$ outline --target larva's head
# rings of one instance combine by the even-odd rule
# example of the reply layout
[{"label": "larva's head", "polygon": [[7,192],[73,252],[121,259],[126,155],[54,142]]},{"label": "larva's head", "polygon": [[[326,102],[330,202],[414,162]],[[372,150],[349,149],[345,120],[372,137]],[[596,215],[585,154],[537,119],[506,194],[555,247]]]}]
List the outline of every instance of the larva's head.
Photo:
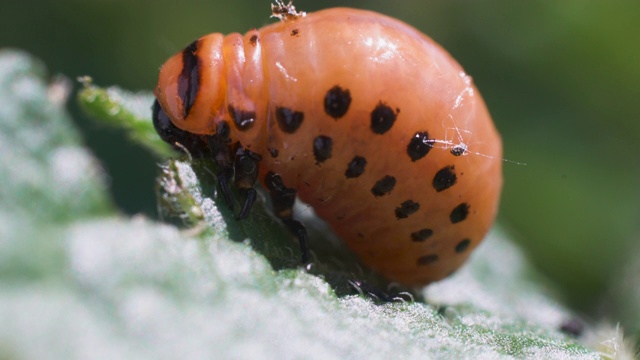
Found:
[{"label": "larva's head", "polygon": [[[216,119],[225,113],[223,109],[225,101],[224,67],[222,51],[223,38],[222,34],[210,34],[195,41],[180,52],[171,57],[161,68],[158,83],[154,92],[161,109],[157,114],[164,113],[177,128],[196,134],[214,134],[216,127]],[[160,121],[155,116],[154,122]]]}]

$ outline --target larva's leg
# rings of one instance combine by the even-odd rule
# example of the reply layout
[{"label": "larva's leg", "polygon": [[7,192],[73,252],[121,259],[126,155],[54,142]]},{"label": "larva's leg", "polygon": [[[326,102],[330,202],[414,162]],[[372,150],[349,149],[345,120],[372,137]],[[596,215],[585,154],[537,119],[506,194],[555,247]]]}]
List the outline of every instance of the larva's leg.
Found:
[{"label": "larva's leg", "polygon": [[265,184],[270,193],[274,213],[283,223],[294,236],[296,236],[299,242],[302,256],[302,264],[309,262],[309,253],[307,232],[304,226],[298,221],[293,218],[293,207],[296,195],[296,190],[292,188],[288,188],[284,185],[280,176],[270,171],[265,177]]},{"label": "larva's leg", "polygon": [[231,191],[230,184],[234,176],[233,159],[231,151],[229,133],[229,128],[227,122],[220,122],[218,125],[217,133],[209,137],[209,147],[214,160],[218,168],[217,178],[221,193],[230,208],[233,208],[233,196]]},{"label": "larva's leg", "polygon": [[257,193],[254,188],[258,175],[259,164],[261,157],[257,154],[245,149],[241,148],[237,150],[234,168],[235,168],[235,184],[237,189],[243,193],[244,197],[244,201],[237,218],[242,219],[246,218],[257,198]]}]

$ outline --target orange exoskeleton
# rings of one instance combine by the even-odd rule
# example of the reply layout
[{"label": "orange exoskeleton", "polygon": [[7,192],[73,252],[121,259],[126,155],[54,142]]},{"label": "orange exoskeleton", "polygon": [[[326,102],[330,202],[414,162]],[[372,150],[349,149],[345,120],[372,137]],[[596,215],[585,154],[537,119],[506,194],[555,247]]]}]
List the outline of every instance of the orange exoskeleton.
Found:
[{"label": "orange exoskeleton", "polygon": [[292,209],[296,197],[309,204],[363,262],[387,278],[406,285],[421,285],[444,278],[460,266],[485,236],[496,216],[502,181],[502,144],[478,90],[457,62],[433,40],[403,22],[370,11],[336,8],[307,14],[292,13],[273,24],[243,34],[211,34],[202,37],[169,59],[161,68],[154,107],[154,124],[165,141],[181,143],[187,150],[210,153],[218,166],[218,179],[222,195],[231,203],[230,186],[236,186],[246,198],[238,215],[245,218],[256,199],[254,184],[258,178],[271,195],[275,214],[300,239],[304,262],[308,260],[305,228],[294,217]]}]

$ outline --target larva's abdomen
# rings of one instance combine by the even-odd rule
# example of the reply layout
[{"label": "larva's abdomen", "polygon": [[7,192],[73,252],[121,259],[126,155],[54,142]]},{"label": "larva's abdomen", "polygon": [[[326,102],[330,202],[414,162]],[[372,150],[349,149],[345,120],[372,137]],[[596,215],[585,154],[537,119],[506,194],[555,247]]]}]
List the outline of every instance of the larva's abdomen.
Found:
[{"label": "larva's abdomen", "polygon": [[[501,186],[501,142],[483,101],[470,78],[448,53],[426,36],[400,21],[372,12],[349,9],[328,9],[293,20],[276,23],[244,35],[230,35],[224,39],[224,77],[226,95],[221,111],[212,108],[208,121],[231,123],[230,140],[261,155],[259,179],[271,178],[277,173],[286,189],[295,189],[300,198],[314,209],[364,262],[388,278],[409,285],[420,285],[443,278],[459,267],[485,235],[495,218]],[[253,112],[251,127],[243,128],[238,121],[238,111]],[[221,102],[212,98],[211,105]]]}]

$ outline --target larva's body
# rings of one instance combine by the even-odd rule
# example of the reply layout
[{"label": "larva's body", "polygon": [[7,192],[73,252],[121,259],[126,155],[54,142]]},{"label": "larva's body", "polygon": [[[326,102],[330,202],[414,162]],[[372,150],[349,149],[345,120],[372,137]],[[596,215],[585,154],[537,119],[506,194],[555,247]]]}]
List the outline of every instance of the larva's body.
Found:
[{"label": "larva's body", "polygon": [[[440,46],[413,28],[397,20],[372,12],[341,8],[321,11],[302,17],[279,22],[244,34],[212,34],[203,37],[167,61],[161,71],[156,94],[160,108],[156,109],[155,119],[166,117],[178,128],[208,140],[219,165],[235,168],[238,178],[238,165],[229,165],[225,146],[244,149],[259,166],[258,177],[272,194],[276,215],[289,225],[294,222],[288,200],[295,194],[315,210],[365,263],[389,279],[408,285],[421,285],[443,278],[459,267],[486,234],[495,218],[501,186],[501,142],[479,93],[461,67]],[[252,185],[240,180],[240,188],[247,189]],[[300,237],[299,227],[288,226]]]}]

